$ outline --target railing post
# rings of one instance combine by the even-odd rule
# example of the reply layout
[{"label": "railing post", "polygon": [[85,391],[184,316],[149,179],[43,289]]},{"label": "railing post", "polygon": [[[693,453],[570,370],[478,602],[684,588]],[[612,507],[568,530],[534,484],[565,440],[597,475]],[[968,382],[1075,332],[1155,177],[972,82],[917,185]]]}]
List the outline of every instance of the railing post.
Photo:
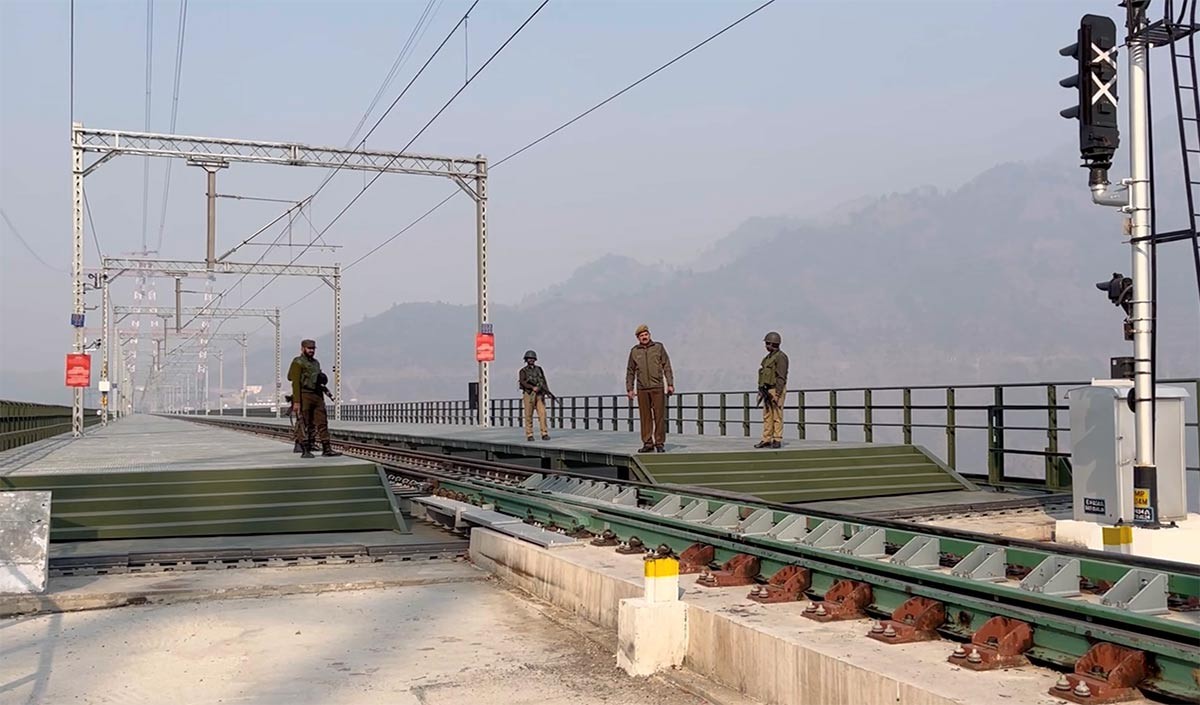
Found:
[{"label": "railing post", "polygon": [[613,431],[617,431],[619,422],[619,398],[616,394],[611,397],[612,407],[612,414],[611,418]]},{"label": "railing post", "polygon": [[704,397],[703,393],[697,393],[696,417],[697,435],[704,435]]},{"label": "railing post", "polygon": [[720,393],[719,398],[719,435],[724,437],[727,433],[727,418],[726,393]]},{"label": "railing post", "polygon": [[1065,485],[1059,471],[1061,460],[1057,455],[1059,450],[1058,443],[1058,418],[1056,385],[1047,385],[1047,453],[1045,467],[1046,486],[1051,489],[1062,489]]},{"label": "railing post", "polygon": [[572,430],[577,428],[577,420],[576,416],[577,408],[577,398],[572,396],[571,401],[571,417],[570,415],[571,426]]},{"label": "railing post", "polygon": [[798,418],[797,422],[798,430],[798,438],[802,440],[806,439],[807,435],[806,406],[806,392],[803,390],[798,390]]},{"label": "railing post", "polygon": [[627,414],[628,432],[634,432],[634,400],[627,397]]},{"label": "railing post", "polygon": [[988,480],[990,485],[997,486],[1004,482],[1004,439],[1003,388],[997,385],[994,389],[994,399],[993,404],[988,411]]},{"label": "railing post", "polygon": [[750,404],[749,393],[743,393],[743,409],[742,413],[743,425],[743,435],[746,437],[750,437]]},{"label": "railing post", "polygon": [[956,394],[954,388],[948,387],[946,391],[946,456],[948,466],[952,469],[956,469]]},{"label": "railing post", "polygon": [[598,395],[597,400],[597,429],[603,431],[604,427],[604,408],[603,404],[604,398],[602,395]]},{"label": "railing post", "polygon": [[829,435],[831,441],[838,441],[838,415],[837,394],[837,390],[830,390],[828,394],[829,410]]},{"label": "railing post", "polygon": [[584,402],[583,415],[584,429],[586,430],[590,429],[590,397],[584,396]]},{"label": "railing post", "polygon": [[912,392],[910,388],[904,388],[902,394],[902,407],[903,419],[902,423],[903,439],[903,444],[912,445]]},{"label": "railing post", "polygon": [[683,395],[681,394],[676,395],[677,409],[676,419],[677,433],[683,435],[684,416]]},{"label": "railing post", "polygon": [[864,389],[864,427],[864,440],[869,443],[873,442],[873,394],[871,389]]}]

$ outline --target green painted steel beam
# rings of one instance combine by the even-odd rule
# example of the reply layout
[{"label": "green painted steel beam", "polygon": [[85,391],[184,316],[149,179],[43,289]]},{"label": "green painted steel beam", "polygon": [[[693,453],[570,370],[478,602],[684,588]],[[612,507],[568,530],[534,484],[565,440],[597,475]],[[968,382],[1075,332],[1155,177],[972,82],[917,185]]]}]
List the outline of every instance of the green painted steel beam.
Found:
[{"label": "green painted steel beam", "polygon": [[66,527],[51,530],[51,541],[142,538],[148,537],[224,536],[287,533],[314,533],[332,531],[396,530],[395,516],[389,511],[353,513],[331,513],[292,518],[276,518],[260,517],[245,520],[178,522],[173,522],[156,525],[139,524],[101,527],[91,526]]},{"label": "green painted steel beam", "polygon": [[[873,585],[873,612],[883,617],[915,594],[943,602],[950,618],[942,631],[964,639],[994,614],[1020,619],[1034,625],[1034,657],[1068,669],[1097,641],[1106,641],[1145,651],[1155,658],[1155,674],[1141,686],[1146,690],[1188,700],[1200,699],[1200,687],[1191,675],[1200,665],[1200,626],[1186,620],[1137,614],[1085,600],[1055,597],[1020,589],[1014,585],[968,580],[941,571],[916,568],[758,536],[739,535],[726,530],[656,515],[630,507],[498,485],[479,480],[444,480],[440,483],[495,506],[498,511],[563,526],[585,528],[597,533],[609,528],[626,539],[635,534],[648,546],[665,543],[678,553],[696,541],[715,546],[719,562],[743,552],[758,556],[765,576],[787,565],[801,565],[813,572],[813,594],[822,594],[838,578],[862,581]],[[1080,560],[1081,576],[1117,578],[1129,569],[1113,561],[1086,557]],[[1052,552],[1006,547],[1005,561],[1017,565],[1035,565]],[[1171,574],[1171,590],[1184,595],[1200,594],[1196,577],[1184,571]],[[941,551],[956,553],[986,542],[941,538]],[[887,540],[902,543],[922,532],[887,531]],[[720,503],[707,497],[682,497],[704,501],[714,510]],[[869,523],[846,526],[844,536]],[[810,527],[820,520],[808,517]],[[737,503],[751,510],[755,504]]]}]

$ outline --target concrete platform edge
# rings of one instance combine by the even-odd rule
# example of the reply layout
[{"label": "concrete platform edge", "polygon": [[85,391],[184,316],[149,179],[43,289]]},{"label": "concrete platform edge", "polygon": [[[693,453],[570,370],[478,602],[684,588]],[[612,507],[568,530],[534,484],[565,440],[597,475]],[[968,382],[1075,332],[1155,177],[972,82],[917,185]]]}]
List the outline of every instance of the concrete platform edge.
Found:
[{"label": "concrete platform edge", "polygon": [[[279,584],[249,584],[222,586],[165,588],[152,585],[135,589],[65,591],[57,594],[27,595],[0,595],[0,618],[116,608],[130,606],[161,605],[195,601],[258,598],[349,591],[355,591],[485,581],[491,578],[487,573],[479,572],[473,575],[440,576],[436,577],[400,576],[393,578],[359,578],[343,575],[339,577]],[[236,569],[250,571],[298,571],[303,567]],[[162,579],[177,578],[188,574],[156,574]],[[352,572],[351,566],[329,566],[337,571]],[[412,564],[405,562],[395,565],[408,566]],[[194,571],[201,575],[209,571]]]},{"label": "concrete platform edge", "polygon": [[[806,620],[808,632],[747,620],[739,604],[745,588],[733,592],[717,590],[685,596],[688,612],[688,647],[682,670],[691,672],[714,683],[766,703],[785,705],[867,705],[872,703],[910,705],[955,705],[1016,702],[1041,703],[1056,702],[1044,694],[1054,680],[1052,672],[1037,670],[1006,671],[984,674],[964,673],[944,662],[951,646],[936,642],[907,646],[920,653],[905,652],[901,647],[878,645],[865,638],[865,623],[844,623],[831,627]],[[471,535],[470,560],[520,590],[615,633],[621,599],[640,596],[642,589],[636,566],[621,563],[622,557],[585,546],[549,551],[491,531],[476,528]]]}]

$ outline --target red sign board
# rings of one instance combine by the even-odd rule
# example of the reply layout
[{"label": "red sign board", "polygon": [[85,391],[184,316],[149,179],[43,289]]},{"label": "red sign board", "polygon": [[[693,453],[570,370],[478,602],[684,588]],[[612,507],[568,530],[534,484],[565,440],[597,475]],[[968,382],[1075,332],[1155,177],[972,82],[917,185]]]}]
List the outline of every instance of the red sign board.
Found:
[{"label": "red sign board", "polygon": [[91,359],[89,355],[85,354],[68,354],[66,357],[66,386],[71,387],[83,387],[85,388],[90,386],[90,367]]},{"label": "red sign board", "polygon": [[480,333],[476,335],[476,359],[480,362],[489,361],[494,361],[494,335]]}]

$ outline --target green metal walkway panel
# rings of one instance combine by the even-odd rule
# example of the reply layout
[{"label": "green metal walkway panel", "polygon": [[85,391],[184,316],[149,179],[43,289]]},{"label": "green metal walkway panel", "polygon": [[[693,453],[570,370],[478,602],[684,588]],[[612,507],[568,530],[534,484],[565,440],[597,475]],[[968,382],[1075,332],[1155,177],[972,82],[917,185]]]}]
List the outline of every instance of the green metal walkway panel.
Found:
[{"label": "green metal walkway panel", "polygon": [[362,462],[288,469],[247,467],[238,469],[63,473],[51,475],[27,474],[0,476],[0,489],[49,490],[52,494],[50,541],[128,538],[165,538],[183,536],[358,530],[408,530],[384,476],[373,462]]},{"label": "green metal walkway panel", "polygon": [[794,503],[833,499],[844,499],[974,489],[972,485],[919,446],[903,445],[880,445],[867,447],[857,446],[708,453],[641,454],[635,458],[650,481],[663,484],[696,486],[757,497],[783,503]]}]

